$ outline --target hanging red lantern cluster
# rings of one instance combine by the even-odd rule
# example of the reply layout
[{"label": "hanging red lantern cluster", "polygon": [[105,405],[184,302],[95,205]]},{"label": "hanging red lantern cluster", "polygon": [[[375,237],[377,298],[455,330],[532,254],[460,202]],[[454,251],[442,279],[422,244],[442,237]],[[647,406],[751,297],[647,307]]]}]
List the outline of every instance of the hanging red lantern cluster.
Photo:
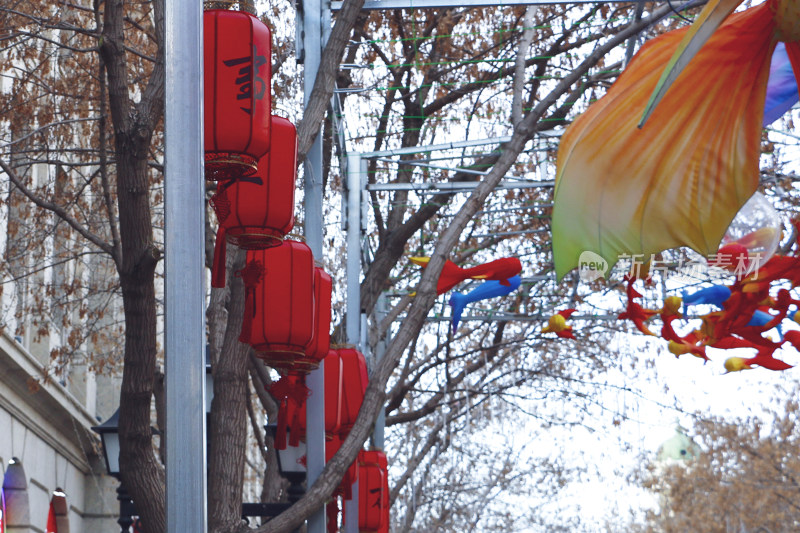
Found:
[{"label": "hanging red lantern cluster", "polygon": [[271,80],[271,36],[268,27],[254,16],[245,12],[213,9],[204,12],[204,113],[205,177],[211,180],[230,179],[256,172],[258,160],[270,150]]},{"label": "hanging red lantern cluster", "polygon": [[[280,402],[276,447],[282,449],[288,443],[295,445],[305,438],[305,401],[309,393],[304,374],[316,368],[324,358],[326,455],[329,461],[352,429],[364,398],[368,380],[365,356],[353,348],[330,349],[332,279],[321,267],[315,267],[312,252],[303,242],[282,240],[294,225],[294,192],[297,162],[297,134],[292,122],[271,114],[271,38],[269,28],[250,13],[215,9],[204,12],[204,104],[205,178],[220,182],[211,202],[219,223],[212,275],[212,287],[225,286],[225,251],[227,241],[248,251],[246,267],[237,273],[245,285],[245,311],[240,341],[250,344],[259,356],[271,367],[290,371],[269,390]],[[366,471],[360,489],[359,531],[388,532],[388,480],[383,452],[361,452],[347,471],[335,495],[349,499],[360,468]],[[334,504],[328,511],[332,514],[331,531],[335,531],[339,508]],[[371,504],[375,497],[373,485],[377,487],[379,516]]]},{"label": "hanging red lantern cluster", "polygon": [[[339,449],[352,428],[364,399],[368,378],[365,358],[359,351],[351,347],[330,349],[324,360],[325,400],[326,463],[330,461]],[[366,452],[362,450],[357,458],[346,471],[331,500],[327,506],[329,532],[335,532],[339,510],[339,498],[352,499],[353,482],[359,481],[359,532],[388,533],[389,515],[389,501],[387,463],[384,452],[374,451]],[[305,375],[291,372],[271,387],[270,391],[279,401],[278,430],[275,440],[276,448],[283,449],[287,443],[287,425],[289,445],[297,445],[306,435],[306,410],[305,403],[308,393],[304,383]]]},{"label": "hanging red lantern cluster", "polygon": [[219,183],[217,191],[211,199],[219,224],[217,233],[212,272],[212,287],[225,287],[225,241],[247,250],[262,249],[280,245],[284,237],[294,227],[294,197],[297,168],[297,136],[295,126],[285,118],[272,116],[272,149],[258,161],[258,172],[251,176],[242,176]]},{"label": "hanging red lantern cluster", "polygon": [[358,457],[359,471],[359,522],[358,526],[361,533],[389,533],[389,500],[388,477],[388,463],[385,454],[378,450],[365,451],[361,450]]}]

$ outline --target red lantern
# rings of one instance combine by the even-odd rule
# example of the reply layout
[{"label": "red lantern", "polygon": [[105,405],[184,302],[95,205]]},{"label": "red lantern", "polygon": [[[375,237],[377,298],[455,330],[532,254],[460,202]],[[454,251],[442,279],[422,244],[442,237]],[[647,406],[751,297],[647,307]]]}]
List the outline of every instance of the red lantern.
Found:
[{"label": "red lantern", "polygon": [[236,274],[242,276],[246,285],[245,314],[240,340],[253,346],[258,356],[275,368],[292,368],[295,356],[302,356],[313,335],[313,278],[314,262],[311,250],[305,243],[287,240],[280,246],[262,250],[249,251],[247,255],[247,267]]},{"label": "red lantern", "polygon": [[325,403],[325,424],[326,438],[330,438],[340,430],[341,422],[343,391],[343,367],[341,359],[336,350],[330,350],[324,359],[324,381]]},{"label": "red lantern", "polygon": [[[324,360],[325,417],[325,425],[326,441],[338,435],[340,429],[343,397],[343,368],[342,361],[337,351],[330,349]],[[294,440],[296,435],[297,441],[306,439],[306,408],[305,404],[288,403],[287,418],[290,430],[290,437]]]},{"label": "red lantern", "polygon": [[242,177],[220,183],[216,194],[212,197],[211,202],[219,221],[212,272],[212,287],[225,287],[225,239],[243,249],[261,249],[280,245],[284,237],[294,227],[294,198],[297,163],[297,136],[295,127],[289,120],[272,115],[272,150],[259,160],[258,171],[254,176]]},{"label": "red lantern", "polygon": [[368,383],[367,365],[363,354],[354,348],[341,348],[337,350],[343,366],[343,394],[341,424],[339,433],[343,438],[347,435],[355,422],[362,404]]},{"label": "red lantern", "polygon": [[258,160],[270,149],[271,81],[271,38],[269,28],[253,15],[244,12],[223,10],[209,10],[204,12],[204,113],[205,173],[207,179],[218,180],[253,174],[256,170]]},{"label": "red lantern", "polygon": [[306,347],[304,355],[295,359],[295,371],[308,372],[318,367],[321,360],[326,357],[330,349],[331,302],[332,294],[332,279],[321,267],[316,267],[314,274],[314,334],[310,343]]},{"label": "red lantern", "polygon": [[388,464],[385,454],[377,449],[370,451],[360,451],[358,456],[359,470],[359,532],[364,533],[377,533],[388,532],[389,522]]}]

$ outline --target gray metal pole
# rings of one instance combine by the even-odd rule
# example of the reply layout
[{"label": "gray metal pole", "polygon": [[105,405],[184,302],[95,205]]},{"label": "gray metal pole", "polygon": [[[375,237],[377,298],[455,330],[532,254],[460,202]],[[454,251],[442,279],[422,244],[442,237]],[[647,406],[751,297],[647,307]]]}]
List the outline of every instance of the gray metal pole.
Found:
[{"label": "gray metal pole", "polygon": [[352,486],[352,499],[346,500],[344,503],[344,526],[341,533],[359,533],[359,493],[358,495],[359,485],[357,480]]},{"label": "gray metal pole", "polygon": [[[372,438],[373,447],[380,450],[384,450],[385,444],[385,410],[381,409],[376,420]],[[376,306],[375,321],[378,325],[382,322],[388,313],[386,295],[382,292],[378,298]],[[385,337],[376,344],[372,360],[376,365],[383,356],[386,350],[388,343],[388,339],[391,335],[391,326]]]},{"label": "gray metal pole", "polygon": [[357,153],[352,153],[347,155],[347,192],[346,273],[346,337],[348,343],[358,345],[361,339],[360,328],[361,324],[360,293],[360,268],[361,250],[360,245],[362,176],[361,175],[361,155]]},{"label": "gray metal pole", "polygon": [[194,0],[173,0],[166,3],[165,20],[166,52],[165,165],[165,338],[166,410],[166,519],[168,532],[188,531],[202,533],[207,532],[205,394],[204,247],[203,102],[203,80],[202,33],[202,4]]},{"label": "gray metal pole", "polygon": [[[628,2],[632,0],[367,0],[362,9],[367,10],[412,9],[445,8],[452,7],[460,8],[471,7],[500,7],[509,6],[542,5],[598,3],[609,1],[614,2]],[[332,1],[332,11],[342,10],[343,0]]]},{"label": "gray metal pole", "polygon": [[[322,136],[318,134],[308,153],[304,165],[304,209],[305,223],[304,230],[306,241],[316,258],[322,259],[323,248],[322,199]],[[308,482],[309,488],[322,472],[325,464],[324,366],[322,363],[319,368],[308,375],[307,384],[311,393],[306,403],[307,415],[307,462]],[[303,25],[305,58],[304,63],[304,104],[307,105],[319,69],[322,47],[322,6],[320,0],[305,0]],[[307,529],[308,533],[326,533],[326,513],[322,507],[308,519]]]},{"label": "gray metal pole", "polygon": [[[360,239],[361,226],[362,160],[359,153],[347,154],[346,201],[347,208],[345,216],[347,221],[346,246],[346,334],[347,342],[358,346],[363,349],[366,345],[362,344],[361,331],[362,316],[360,310],[360,260],[361,256]],[[359,507],[358,484],[353,485],[353,497],[345,502],[344,524],[343,533],[358,533],[358,511]]]}]

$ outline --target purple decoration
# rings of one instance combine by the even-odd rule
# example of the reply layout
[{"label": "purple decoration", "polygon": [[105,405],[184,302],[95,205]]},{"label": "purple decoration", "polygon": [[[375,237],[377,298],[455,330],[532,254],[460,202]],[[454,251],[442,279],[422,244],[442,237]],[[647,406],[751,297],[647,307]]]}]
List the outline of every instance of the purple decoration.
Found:
[{"label": "purple decoration", "polygon": [[764,117],[762,124],[764,128],[779,118],[798,101],[798,86],[783,42],[779,42],[773,54],[765,102]]}]

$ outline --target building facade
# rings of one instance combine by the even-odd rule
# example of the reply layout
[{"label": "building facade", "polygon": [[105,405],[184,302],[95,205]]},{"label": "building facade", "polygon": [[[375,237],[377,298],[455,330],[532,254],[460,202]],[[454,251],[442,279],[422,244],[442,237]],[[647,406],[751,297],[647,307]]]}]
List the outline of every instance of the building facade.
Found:
[{"label": "building facade", "polygon": [[116,497],[116,482],[106,474],[98,437],[91,429],[99,420],[63,383],[46,379],[45,366],[16,339],[4,332],[0,336],[0,473],[3,481],[2,487],[3,503],[0,533],[107,533],[120,530],[116,523],[119,509]]}]

